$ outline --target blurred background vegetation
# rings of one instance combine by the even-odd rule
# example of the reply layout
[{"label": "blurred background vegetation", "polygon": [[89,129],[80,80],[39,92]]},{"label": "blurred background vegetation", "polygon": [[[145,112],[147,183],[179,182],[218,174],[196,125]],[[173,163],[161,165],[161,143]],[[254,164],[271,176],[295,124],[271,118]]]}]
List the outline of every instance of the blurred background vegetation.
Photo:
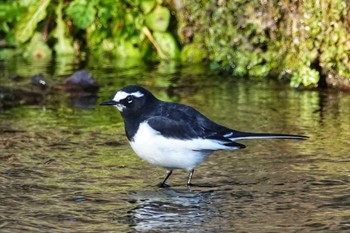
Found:
[{"label": "blurred background vegetation", "polygon": [[54,59],[83,60],[91,57],[97,60],[108,57],[124,60],[127,67],[150,62],[173,62],[179,64],[203,63],[216,70],[237,76],[260,77],[272,76],[287,80],[295,87],[334,86],[341,89],[350,89],[350,62],[349,58],[350,46],[350,25],[349,2],[341,0],[315,0],[305,1],[283,0],[234,0],[230,1],[220,0],[198,0],[194,1],[176,0],[1,0],[0,5],[0,59],[9,59],[15,56],[20,56],[29,61],[40,62],[49,62]]}]

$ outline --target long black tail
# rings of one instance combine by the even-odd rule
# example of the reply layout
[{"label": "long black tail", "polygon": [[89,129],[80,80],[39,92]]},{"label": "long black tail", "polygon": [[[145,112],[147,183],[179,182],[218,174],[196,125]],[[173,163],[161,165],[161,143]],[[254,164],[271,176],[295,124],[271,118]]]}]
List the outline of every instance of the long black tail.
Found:
[{"label": "long black tail", "polygon": [[309,137],[301,135],[281,134],[269,133],[252,133],[248,132],[232,131],[232,132],[225,135],[225,137],[233,141],[248,139],[289,139],[304,140],[308,138],[310,138]]}]

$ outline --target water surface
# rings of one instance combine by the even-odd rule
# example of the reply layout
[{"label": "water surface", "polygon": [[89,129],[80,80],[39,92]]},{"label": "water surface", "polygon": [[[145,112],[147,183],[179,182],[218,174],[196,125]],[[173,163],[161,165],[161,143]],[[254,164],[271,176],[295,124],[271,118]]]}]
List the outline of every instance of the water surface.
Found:
[{"label": "water surface", "polygon": [[[350,228],[350,94],[333,91],[300,91],[291,89],[285,84],[270,80],[250,80],[233,78],[209,72],[197,67],[179,68],[164,65],[124,69],[108,64],[98,67],[88,64],[84,67],[92,73],[99,84],[100,89],[96,96],[87,96],[83,102],[71,93],[60,91],[39,90],[30,83],[31,69],[4,63],[0,79],[1,87],[30,90],[41,93],[43,102],[32,104],[23,102],[0,111],[0,232],[311,232],[348,232]],[[169,181],[171,188],[161,189],[155,186],[166,175],[163,169],[154,167],[140,160],[130,148],[125,137],[122,120],[116,108],[100,107],[98,103],[109,99],[117,89],[129,84],[141,84],[148,88],[161,99],[190,105],[198,109],[212,119],[232,128],[245,131],[302,134],[310,137],[308,141],[268,140],[239,141],[247,146],[245,150],[215,152],[195,172],[193,180],[194,186],[190,190],[185,187],[187,172],[176,169]],[[52,84],[61,83],[69,75],[81,67],[73,65],[68,68],[50,67],[40,70]],[[20,70],[24,73],[19,79],[13,77]]]}]

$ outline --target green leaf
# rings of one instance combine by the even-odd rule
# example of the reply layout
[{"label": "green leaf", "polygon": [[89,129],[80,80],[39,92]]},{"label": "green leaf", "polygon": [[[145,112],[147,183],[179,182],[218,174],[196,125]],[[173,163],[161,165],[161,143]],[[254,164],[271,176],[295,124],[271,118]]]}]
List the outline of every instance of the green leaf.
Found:
[{"label": "green leaf", "polygon": [[19,6],[16,3],[12,2],[10,3],[0,3],[0,22],[2,22],[1,24],[6,22],[7,23],[14,21],[22,14],[26,11],[26,8]]},{"label": "green leaf", "polygon": [[48,45],[45,42],[41,33],[37,32],[36,32],[31,39],[30,42],[26,48],[25,52],[23,55],[25,58],[31,61],[42,61],[47,62],[51,60],[52,52]]},{"label": "green leaf", "polygon": [[154,7],[156,3],[156,0],[141,0],[140,5],[140,7],[145,14],[148,14]]},{"label": "green leaf", "polygon": [[132,44],[130,39],[128,40],[122,40],[118,41],[116,48],[116,53],[117,57],[124,58],[141,58],[142,56],[142,55],[139,48],[133,44]]},{"label": "green leaf", "polygon": [[73,3],[72,1],[66,10],[66,14],[72,19],[75,26],[81,29],[85,29],[91,25],[94,22],[96,13],[95,5],[95,1],[77,0],[73,1]]},{"label": "green leaf", "polygon": [[170,13],[168,9],[164,7],[158,6],[152,12],[146,16],[146,24],[150,29],[154,31],[158,31],[162,32],[166,31],[169,25],[170,19]]},{"label": "green leaf", "polygon": [[65,55],[74,53],[74,49],[70,38],[67,37],[67,33],[66,26],[62,18],[62,12],[63,2],[64,1],[60,0],[58,5],[56,9],[56,28],[53,34],[53,35],[57,40],[57,41],[54,47],[55,52],[60,55],[65,54]]},{"label": "green leaf", "polygon": [[0,49],[0,59],[9,59],[15,56],[15,50],[13,49],[8,49],[4,48],[6,49]]},{"label": "green leaf", "polygon": [[188,44],[183,47],[181,53],[181,58],[182,62],[187,63],[198,63],[202,62],[207,58],[207,54],[205,50],[199,45],[192,43],[193,44]]},{"label": "green leaf", "polygon": [[249,76],[252,77],[265,77],[269,74],[270,70],[268,66],[267,65],[257,64],[259,65],[255,65],[248,70]]},{"label": "green leaf", "polygon": [[20,19],[15,28],[15,38],[17,42],[22,43],[26,42],[33,34],[36,28],[38,23],[43,20],[46,16],[46,10],[50,2],[50,0],[38,0],[30,5],[28,9],[28,11],[24,17]]},{"label": "green leaf", "polygon": [[167,57],[169,59],[179,59],[180,57],[180,51],[176,41],[172,34],[171,34],[167,32],[154,32],[153,35],[155,39],[162,51]]},{"label": "green leaf", "polygon": [[293,72],[291,81],[290,85],[294,87],[298,87],[298,86],[302,85],[306,87],[310,86],[317,85],[318,82],[320,78],[319,74],[320,73],[306,65],[301,65],[297,71],[295,72]]}]

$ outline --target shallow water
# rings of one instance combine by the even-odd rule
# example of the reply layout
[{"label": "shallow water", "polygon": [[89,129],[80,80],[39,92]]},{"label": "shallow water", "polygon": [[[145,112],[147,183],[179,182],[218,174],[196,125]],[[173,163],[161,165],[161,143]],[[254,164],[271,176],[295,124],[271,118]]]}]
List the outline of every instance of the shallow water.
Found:
[{"label": "shallow water", "polygon": [[[17,106],[0,110],[0,232],[311,232],[349,232],[350,225],[350,94],[331,91],[298,91],[290,88],[285,84],[269,80],[248,80],[231,78],[205,71],[198,67],[176,68],[164,65],[121,69],[109,64],[100,67],[86,66],[101,86],[97,96],[88,96],[82,100],[66,92],[40,92],[44,101],[34,104],[21,103]],[[165,171],[147,164],[134,155],[125,138],[122,120],[115,108],[101,107],[97,104],[108,99],[122,86],[135,83],[144,85],[161,99],[189,104],[216,121],[238,130],[258,132],[275,132],[307,135],[311,138],[305,141],[271,140],[239,141],[247,146],[245,150],[215,152],[195,172],[193,180],[195,186],[188,190],[185,185],[187,173],[177,169],[169,180],[170,188],[162,189],[155,186],[165,176]],[[29,74],[19,80],[12,78],[19,68],[10,64],[2,64],[4,68],[1,74],[0,81],[2,87],[36,89],[29,84]],[[52,68],[45,70],[44,75],[54,83],[58,83],[80,67],[72,66],[60,72]]]}]

